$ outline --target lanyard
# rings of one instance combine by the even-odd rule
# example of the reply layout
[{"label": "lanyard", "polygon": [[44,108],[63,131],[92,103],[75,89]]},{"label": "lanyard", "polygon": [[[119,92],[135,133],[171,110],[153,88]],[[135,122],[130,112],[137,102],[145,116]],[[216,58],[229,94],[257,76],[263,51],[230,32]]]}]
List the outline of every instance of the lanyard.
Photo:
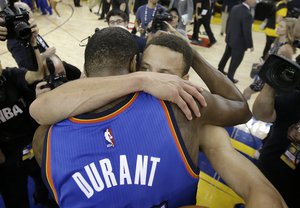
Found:
[{"label": "lanyard", "polygon": [[[148,12],[148,8],[146,4],[145,14],[144,19],[145,23],[145,27],[147,27],[148,23],[147,19],[149,18],[147,18]],[[154,11],[153,11],[151,20],[149,22],[153,19],[156,12],[157,6],[155,6]]]}]

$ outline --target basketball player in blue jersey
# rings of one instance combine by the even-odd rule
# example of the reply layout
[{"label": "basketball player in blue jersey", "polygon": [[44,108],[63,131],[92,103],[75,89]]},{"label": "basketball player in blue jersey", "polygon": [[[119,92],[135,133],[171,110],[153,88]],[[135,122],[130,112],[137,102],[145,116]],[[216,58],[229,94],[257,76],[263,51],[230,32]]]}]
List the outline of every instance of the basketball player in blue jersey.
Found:
[{"label": "basketball player in blue jersey", "polygon": [[[243,157],[234,151],[226,137],[223,137],[223,129],[212,126],[217,124],[221,125],[242,122],[248,119],[249,114],[244,113],[237,119],[230,120],[223,118],[217,119],[217,115],[222,111],[224,117],[228,117],[227,109],[222,107],[231,105],[235,101],[241,104],[233,105],[240,114],[244,109],[240,108],[243,102],[238,91],[229,92],[232,101],[203,91],[208,107],[201,109],[202,117],[188,121],[183,113],[175,106],[157,99],[143,92],[133,94],[109,104],[93,113],[85,114],[61,121],[49,129],[44,147],[44,160],[42,164],[46,177],[45,177],[59,204],[63,207],[143,207],[162,206],[176,207],[194,204],[198,178],[196,165],[199,147],[206,153],[215,168],[231,187],[244,198],[249,207],[285,207],[284,203],[278,193],[266,179]],[[128,73],[134,54],[128,54],[128,49],[135,44],[129,38],[130,34],[119,28],[107,28],[94,35],[87,46],[85,56],[85,69],[88,77],[104,76]],[[184,68],[190,64],[180,53],[170,50],[164,52],[164,60],[171,56],[176,63]],[[44,95],[31,108],[33,114],[40,101],[55,94],[64,91],[72,91],[69,87],[74,87],[74,83],[68,83]],[[217,79],[223,88],[230,88],[233,84],[213,69],[206,79]],[[87,93],[91,96],[83,102],[90,100],[94,103],[96,99],[105,94],[91,93],[84,90],[76,95],[81,97],[74,100],[76,107],[80,104]],[[209,68],[198,55],[194,53],[193,67],[204,66],[204,71]],[[35,140],[43,140],[45,132],[42,127],[35,136]],[[192,55],[192,51],[188,51],[189,46],[185,43],[176,38],[172,41],[178,42]],[[169,66],[162,63],[162,69],[168,70]],[[123,47],[114,50],[113,43]],[[79,109],[72,106],[72,114]],[[95,105],[84,108],[96,109]],[[148,67],[156,68],[151,62]],[[176,36],[168,36],[169,41]],[[216,136],[210,134],[212,129]],[[112,43],[109,37],[115,38]],[[116,57],[122,62],[117,63]],[[109,54],[102,54],[109,50]],[[79,86],[76,90],[81,91]],[[113,77],[108,79],[113,81]],[[109,92],[114,94],[113,90]]]}]

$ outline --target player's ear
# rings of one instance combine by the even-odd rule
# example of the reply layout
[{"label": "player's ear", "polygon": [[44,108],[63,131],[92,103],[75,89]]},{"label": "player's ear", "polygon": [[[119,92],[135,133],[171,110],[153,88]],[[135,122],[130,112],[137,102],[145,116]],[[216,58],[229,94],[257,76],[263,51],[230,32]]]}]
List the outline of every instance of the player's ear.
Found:
[{"label": "player's ear", "polygon": [[129,71],[130,69],[130,73],[138,71],[137,70],[137,55],[134,55],[134,56],[130,62],[130,68]]},{"label": "player's ear", "polygon": [[137,53],[132,59],[130,65],[130,72],[135,72],[139,70],[141,62],[142,57],[142,53]]}]

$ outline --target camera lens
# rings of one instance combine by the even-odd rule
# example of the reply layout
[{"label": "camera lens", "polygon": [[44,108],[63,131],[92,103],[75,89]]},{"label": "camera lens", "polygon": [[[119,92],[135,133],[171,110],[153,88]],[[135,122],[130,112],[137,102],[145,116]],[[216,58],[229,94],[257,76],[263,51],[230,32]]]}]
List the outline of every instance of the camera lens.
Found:
[{"label": "camera lens", "polygon": [[282,66],[278,67],[276,71],[274,71],[274,73],[272,77],[272,79],[276,85],[280,86],[283,88],[289,88],[295,85],[298,81],[297,77],[297,73],[296,69],[288,65],[280,65]]},{"label": "camera lens", "polygon": [[286,82],[293,82],[295,79],[295,71],[293,69],[289,68],[288,68],[284,70],[281,75],[283,81],[284,80]]},{"label": "camera lens", "polygon": [[30,39],[31,35],[31,29],[27,23],[23,22],[20,22],[15,25],[15,31],[17,35],[18,38],[22,40],[26,40]]}]

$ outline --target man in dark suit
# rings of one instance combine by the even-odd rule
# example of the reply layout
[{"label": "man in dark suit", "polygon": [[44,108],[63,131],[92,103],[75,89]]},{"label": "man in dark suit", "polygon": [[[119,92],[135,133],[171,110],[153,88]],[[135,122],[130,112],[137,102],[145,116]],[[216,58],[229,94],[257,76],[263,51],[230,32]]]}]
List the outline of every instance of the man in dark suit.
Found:
[{"label": "man in dark suit", "polygon": [[242,2],[240,1],[242,0],[223,0],[222,7],[222,12],[221,19],[222,23],[221,26],[221,30],[220,34],[223,35],[225,33],[227,24],[228,17],[232,8],[236,5]]},{"label": "man in dark suit", "polygon": [[232,82],[236,83],[239,81],[233,78],[236,70],[242,61],[244,56],[245,51],[249,48],[253,51],[252,28],[253,17],[250,12],[250,7],[254,7],[256,3],[256,0],[244,0],[242,4],[237,5],[233,7],[229,16],[227,28],[226,43],[227,43],[225,51],[221,60],[218,66],[219,72],[220,70],[223,74],[227,74],[224,71],[225,66],[229,58],[231,57],[230,65],[228,71],[228,77]]}]

